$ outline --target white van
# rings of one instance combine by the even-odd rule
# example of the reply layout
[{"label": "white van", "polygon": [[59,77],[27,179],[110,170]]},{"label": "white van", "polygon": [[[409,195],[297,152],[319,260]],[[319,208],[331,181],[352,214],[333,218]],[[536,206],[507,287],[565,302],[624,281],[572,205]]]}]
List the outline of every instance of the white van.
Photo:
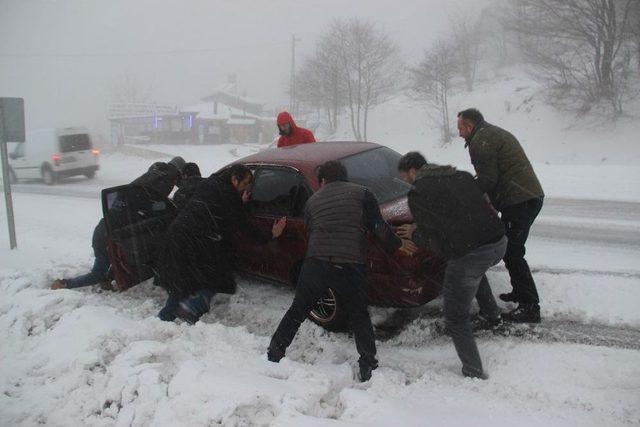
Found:
[{"label": "white van", "polygon": [[26,142],[17,144],[9,159],[11,181],[15,182],[20,179],[42,179],[46,185],[53,185],[59,178],[78,175],[84,175],[90,179],[94,177],[96,172],[99,168],[98,159],[99,151],[93,148],[90,136],[86,128],[74,127],[73,128],[53,129],[33,131],[26,134]]}]

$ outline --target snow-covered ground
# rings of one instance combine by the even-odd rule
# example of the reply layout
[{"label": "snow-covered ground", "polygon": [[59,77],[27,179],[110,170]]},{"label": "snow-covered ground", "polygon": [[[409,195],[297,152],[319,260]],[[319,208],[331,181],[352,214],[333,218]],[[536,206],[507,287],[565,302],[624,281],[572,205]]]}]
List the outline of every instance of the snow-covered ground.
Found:
[{"label": "snow-covered ground", "polygon": [[[462,379],[453,346],[437,327],[442,310],[437,300],[418,310],[371,309],[378,332],[380,366],[370,383],[361,384],[354,378],[356,354],[352,339],[344,334],[329,334],[309,322],[305,323],[286,357],[278,366],[265,360],[267,341],[292,298],[291,289],[244,279],[236,296],[215,298],[215,308],[197,326],[162,322],[155,318],[165,295],[148,282],[119,295],[95,290],[53,291],[46,289],[52,279],[82,272],[91,266],[90,234],[100,211],[98,200],[17,193],[15,197],[20,251],[6,251],[6,234],[0,242],[0,331],[3,349],[0,353],[0,411],[3,425],[183,425],[479,425],[619,425],[640,423],[640,347],[636,341],[640,336],[638,248],[609,248],[535,239],[529,245],[530,261],[538,282],[547,329],[524,330],[524,337],[480,334],[479,345],[490,379],[486,382]],[[597,334],[613,334],[600,338],[587,331],[583,337],[563,338],[567,323],[594,328]],[[507,273],[499,267],[489,274],[496,293],[507,289]],[[396,316],[409,318],[394,325]],[[619,333],[623,340],[608,344]]]},{"label": "snow-covered ground", "polygon": [[[640,106],[631,106],[630,115],[613,122],[597,116],[572,117],[544,104],[534,82],[513,72],[516,77],[492,76],[494,83],[480,82],[473,93],[454,95],[452,112],[472,105],[481,109],[489,121],[513,131],[522,142],[544,186],[549,201],[532,231],[527,256],[538,284],[544,321],[541,326],[518,328],[505,335],[479,334],[478,340],[489,381],[464,379],[451,341],[440,332],[441,304],[439,300],[413,310],[371,308],[378,339],[380,366],[369,383],[361,384],[354,377],[357,356],[351,336],[328,333],[306,321],[284,360],[278,366],[265,360],[267,341],[293,297],[291,289],[242,278],[237,295],[216,297],[214,309],[195,326],[160,322],[155,316],[163,303],[164,293],[147,282],[118,295],[93,289],[52,291],[47,288],[53,279],[85,272],[91,265],[90,235],[101,212],[98,197],[99,189],[131,181],[145,171],[153,159],[115,152],[101,156],[101,168],[95,180],[71,178],[52,188],[36,183],[19,184],[14,194],[19,250],[9,252],[3,200],[0,212],[0,425],[190,426],[221,425],[228,426],[447,425],[591,425],[640,425],[640,242],[633,241],[640,228],[636,205],[618,202],[640,202],[640,147],[637,143]],[[397,98],[371,114],[370,139],[400,151],[421,150],[430,160],[471,169],[462,139],[445,148],[438,143],[438,130],[430,125],[422,108]],[[207,175],[230,161],[264,148],[258,145],[186,146],[155,145],[146,148],[196,161]],[[509,289],[507,272],[500,266],[488,272],[495,294]],[[609,205],[567,201],[560,198],[618,201]],[[345,128],[331,139],[350,139]],[[613,237],[600,240],[598,236],[610,232]]]}]

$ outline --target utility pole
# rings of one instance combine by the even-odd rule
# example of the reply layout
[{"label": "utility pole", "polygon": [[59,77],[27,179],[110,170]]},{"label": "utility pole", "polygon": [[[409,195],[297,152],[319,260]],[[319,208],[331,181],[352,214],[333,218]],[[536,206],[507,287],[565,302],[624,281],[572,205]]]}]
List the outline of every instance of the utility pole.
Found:
[{"label": "utility pole", "polygon": [[17,248],[11,188],[8,158],[7,141],[24,143],[25,137],[24,102],[23,98],[6,98],[2,97],[0,100],[0,154],[2,166],[2,175],[7,215],[10,244],[11,249]]},{"label": "utility pole", "polygon": [[295,59],[296,41],[299,41],[294,34],[291,41],[291,61],[290,84],[290,101],[289,110],[295,117],[296,113],[295,111],[296,105],[296,92],[295,69]]}]

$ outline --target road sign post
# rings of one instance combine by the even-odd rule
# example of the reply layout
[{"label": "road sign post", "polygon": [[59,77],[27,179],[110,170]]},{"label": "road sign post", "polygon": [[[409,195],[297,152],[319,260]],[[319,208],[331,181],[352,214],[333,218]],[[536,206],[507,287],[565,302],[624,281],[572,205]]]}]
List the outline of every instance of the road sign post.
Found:
[{"label": "road sign post", "polygon": [[17,248],[17,242],[16,238],[13,205],[12,200],[8,156],[7,141],[24,142],[25,138],[24,111],[24,102],[22,98],[0,98],[0,153],[2,168],[2,175],[7,217],[10,245],[11,250]]}]

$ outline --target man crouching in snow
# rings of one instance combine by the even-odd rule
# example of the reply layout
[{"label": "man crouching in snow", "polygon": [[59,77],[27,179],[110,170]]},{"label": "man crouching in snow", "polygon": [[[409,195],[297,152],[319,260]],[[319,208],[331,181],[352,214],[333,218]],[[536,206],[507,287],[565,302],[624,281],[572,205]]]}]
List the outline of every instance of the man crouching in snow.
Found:
[{"label": "man crouching in snow", "polygon": [[[111,281],[107,274],[111,264],[107,250],[107,231],[104,218],[99,221],[95,228],[92,238],[92,246],[94,253],[94,263],[89,273],[72,278],[55,280],[51,285],[51,289],[71,289],[95,285],[99,283],[103,289],[111,290]],[[182,157],[176,156],[167,163],[163,162],[157,162],[151,165],[145,173],[130,183],[133,185],[138,185],[152,190],[167,198],[179,181],[186,163]]]},{"label": "man crouching in snow", "polygon": [[192,324],[198,321],[200,317],[209,311],[211,299],[215,293],[235,293],[236,285],[233,275],[234,239],[236,232],[243,232],[265,245],[271,238],[278,238],[282,233],[286,225],[286,217],[273,222],[272,236],[265,236],[249,222],[243,205],[245,192],[251,184],[253,177],[252,173],[245,165],[234,165],[229,168],[202,181],[198,186],[194,194],[168,228],[157,264],[155,283],[165,289],[169,295],[165,306],[158,315],[162,320],[171,321],[178,317]]},{"label": "man crouching in snow", "polygon": [[317,175],[322,187],[307,202],[305,209],[305,223],[310,235],[306,257],[300,273],[293,302],[283,318],[271,340],[268,350],[268,359],[273,362],[279,362],[309,312],[330,286],[344,302],[355,338],[357,350],[359,354],[360,380],[364,382],[371,378],[372,372],[378,366],[373,328],[367,309],[368,301],[367,297],[366,266],[367,230],[371,231],[389,252],[400,249],[412,254],[416,247],[409,241],[404,241],[397,237],[381,215],[377,200],[370,191],[359,185],[347,182],[347,171],[339,161],[329,161],[319,167]]},{"label": "man crouching in snow", "polygon": [[507,241],[502,223],[484,197],[471,174],[457,170],[453,167],[426,163],[424,156],[412,151],[401,158],[398,168],[404,180],[414,185],[408,196],[408,203],[416,223],[399,227],[398,234],[402,237],[412,239],[418,246],[441,253],[447,260],[443,284],[444,308],[447,333],[452,337],[457,353],[463,364],[462,370],[463,376],[486,379],[477,347],[473,336],[469,313],[472,301],[476,297],[480,308],[480,317],[489,328],[500,323],[500,310],[497,305],[485,274],[488,269],[500,262],[506,250]]}]

